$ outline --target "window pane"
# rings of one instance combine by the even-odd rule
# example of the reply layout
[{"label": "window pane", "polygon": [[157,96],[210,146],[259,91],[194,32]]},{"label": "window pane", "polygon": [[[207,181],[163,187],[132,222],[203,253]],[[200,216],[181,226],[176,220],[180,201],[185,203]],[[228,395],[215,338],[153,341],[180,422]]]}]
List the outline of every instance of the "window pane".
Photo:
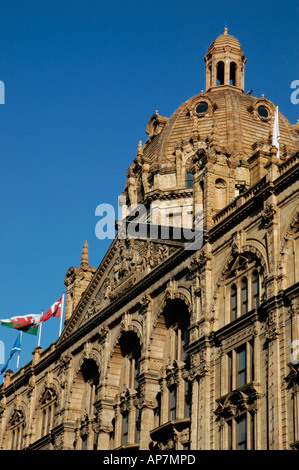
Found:
[{"label": "window pane", "polygon": [[250,414],[250,426],[251,430],[250,428],[251,436],[251,450],[254,450],[255,446],[254,441],[255,443],[254,426],[254,414],[252,414],[254,413]]},{"label": "window pane", "polygon": [[244,346],[238,353],[238,371],[241,371],[245,369],[246,367],[246,350]]},{"label": "window pane", "polygon": [[48,409],[48,420],[47,433],[49,433],[51,429],[51,415],[52,409],[51,404]]},{"label": "window pane", "polygon": [[242,296],[243,312],[241,313],[246,314],[248,311],[248,287],[247,278],[243,278],[245,279],[242,279]]},{"label": "window pane", "polygon": [[185,361],[187,360],[188,354],[186,350],[187,345],[188,347],[189,341],[189,333],[188,326],[184,326],[181,331],[182,347],[182,360]]},{"label": "window pane", "polygon": [[253,308],[258,308],[259,304],[259,275],[256,271],[255,273],[254,271],[252,279],[253,289]]},{"label": "window pane", "polygon": [[186,416],[188,419],[191,415],[191,405],[192,399],[191,401],[192,388],[192,384],[190,381],[186,381],[186,391],[185,395],[186,409]]},{"label": "window pane", "polygon": [[139,409],[137,409],[137,413],[136,426],[137,435],[136,436],[137,443],[139,443],[140,439],[141,420],[141,410]]},{"label": "window pane", "polygon": [[232,320],[235,320],[237,317],[237,288],[235,284],[231,286],[231,304],[232,316]]},{"label": "window pane", "polygon": [[126,413],[123,417],[123,444],[126,445],[127,445],[128,439],[128,416]]},{"label": "window pane", "polygon": [[232,391],[232,353],[229,353],[228,356],[228,364],[229,380],[229,385],[228,383],[229,388],[229,392]]},{"label": "window pane", "polygon": [[135,368],[134,375],[134,387],[137,391],[139,387],[139,382],[138,382],[140,370],[140,363],[138,358],[134,359],[134,364]]},{"label": "window pane", "polygon": [[244,346],[243,348],[238,351],[237,352],[237,363],[238,381],[238,386],[240,387],[246,384],[246,347]]},{"label": "window pane", "polygon": [[247,439],[246,430],[247,427],[246,422],[246,417],[243,418],[243,419],[239,421],[237,427],[238,425],[238,449],[241,450],[246,450],[246,437]]},{"label": "window pane", "polygon": [[176,418],[176,388],[172,388],[170,391],[170,418],[171,420],[175,420]]},{"label": "window pane", "polygon": [[188,188],[192,188],[193,186],[193,174],[191,172],[187,172],[186,175],[186,187]]},{"label": "window pane", "polygon": [[198,114],[206,112],[208,109],[208,103],[203,101],[199,103],[196,108],[196,113],[198,113]]},{"label": "window pane", "polygon": [[228,450],[232,450],[232,421],[229,421],[227,422],[228,426]]}]

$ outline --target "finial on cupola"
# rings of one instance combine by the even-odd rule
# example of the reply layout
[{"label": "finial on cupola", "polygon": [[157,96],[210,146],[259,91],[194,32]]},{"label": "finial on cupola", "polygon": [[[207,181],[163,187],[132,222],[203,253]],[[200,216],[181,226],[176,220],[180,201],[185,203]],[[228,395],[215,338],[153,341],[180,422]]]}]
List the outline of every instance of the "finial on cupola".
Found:
[{"label": "finial on cupola", "polygon": [[86,241],[85,240],[82,253],[81,262],[81,267],[88,266],[89,264],[89,259],[88,242]]}]

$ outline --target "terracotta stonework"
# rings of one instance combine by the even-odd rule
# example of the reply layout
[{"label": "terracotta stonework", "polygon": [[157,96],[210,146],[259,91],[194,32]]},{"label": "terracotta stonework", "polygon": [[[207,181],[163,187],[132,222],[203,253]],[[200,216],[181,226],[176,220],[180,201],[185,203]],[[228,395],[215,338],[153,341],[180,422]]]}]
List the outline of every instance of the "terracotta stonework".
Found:
[{"label": "terracotta stonework", "polygon": [[[129,167],[123,195],[127,206],[142,203],[149,210],[155,208],[154,223],[163,224],[168,220],[182,226],[182,212],[187,206],[190,228],[196,218],[198,205],[203,208],[203,246],[195,251],[187,249],[182,239],[137,239],[116,237],[99,266],[95,269],[89,265],[87,241],[84,245],[80,267],[71,267],[64,278],[67,291],[65,324],[60,338],[46,350],[35,348],[32,361],[15,374],[7,370],[0,391],[0,449],[106,449],[134,448],[155,450],[248,449],[299,449],[298,355],[293,353],[299,341],[299,274],[298,195],[299,147],[298,124],[294,126],[280,113],[280,159],[272,142],[275,105],[263,96],[258,98],[244,92],[245,56],[238,40],[225,31],[209,47],[205,57],[206,71],[206,89],[181,105],[169,119],[154,112],[146,127],[147,142],[139,142],[136,158]],[[144,222],[154,221],[146,215]]]}]

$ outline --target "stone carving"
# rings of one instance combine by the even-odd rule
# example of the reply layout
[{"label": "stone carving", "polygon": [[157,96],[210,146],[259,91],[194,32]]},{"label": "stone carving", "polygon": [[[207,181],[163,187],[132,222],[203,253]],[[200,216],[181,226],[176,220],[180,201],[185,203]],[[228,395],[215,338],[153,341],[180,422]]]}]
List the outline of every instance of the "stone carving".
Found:
[{"label": "stone carving", "polygon": [[92,301],[89,306],[86,313],[86,317],[85,318],[87,319],[99,313],[101,309],[101,304],[100,300],[96,299]]},{"label": "stone carving", "polygon": [[89,319],[95,315],[99,314],[103,307],[103,303],[108,300],[112,300],[126,291],[135,284],[137,278],[143,271],[147,270],[147,273],[167,259],[169,255],[173,253],[176,248],[171,248],[149,240],[143,240],[121,239],[118,243],[118,254],[116,261],[102,285],[95,299],[90,302],[85,315],[85,321]]},{"label": "stone carving", "polygon": [[119,243],[119,257],[114,266],[113,271],[113,280],[114,286],[118,285],[127,275],[129,275],[134,271],[140,272],[142,268],[143,260],[137,248],[137,244],[129,240],[121,240]]},{"label": "stone carving", "polygon": [[[99,304],[103,301],[107,300],[111,300],[120,295],[132,286],[140,274],[147,269],[147,273],[167,259],[174,249],[169,249],[167,246],[152,242],[151,240],[143,240],[123,239],[118,241],[118,256],[115,263],[98,294],[96,300]],[[96,313],[96,308],[98,304],[92,304],[89,311]]]},{"label": "stone carving", "polygon": [[271,222],[274,218],[278,210],[277,206],[275,204],[271,203],[269,205],[268,201],[265,205],[264,211],[262,213],[262,218],[266,226],[271,223]]},{"label": "stone carving", "polygon": [[198,256],[192,259],[190,264],[189,266],[189,270],[191,273],[198,272],[202,272],[205,268],[207,263],[212,259],[212,255],[205,250],[202,250]]}]

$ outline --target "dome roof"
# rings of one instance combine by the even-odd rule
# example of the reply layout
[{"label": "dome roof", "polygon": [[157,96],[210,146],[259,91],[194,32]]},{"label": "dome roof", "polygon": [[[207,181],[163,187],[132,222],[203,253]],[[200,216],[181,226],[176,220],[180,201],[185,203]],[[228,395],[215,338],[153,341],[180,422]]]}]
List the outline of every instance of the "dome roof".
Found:
[{"label": "dome roof", "polygon": [[[208,140],[209,145],[223,149],[233,156],[247,160],[259,148],[271,145],[274,116],[276,107],[272,102],[264,97],[258,98],[245,93],[233,86],[224,85],[212,88],[207,91],[192,97],[180,106],[169,119],[163,118],[163,124],[159,133],[152,135],[143,147],[143,154],[152,164],[156,164],[160,168],[174,164],[176,148],[184,142],[189,142],[196,133],[199,146],[204,146]],[[299,150],[299,137],[294,128],[283,115],[279,112],[280,146],[280,155],[286,157]]]},{"label": "dome roof", "polygon": [[228,47],[237,49],[243,52],[242,48],[238,39],[235,38],[235,37],[228,34],[228,30],[229,29],[225,28],[223,34],[220,35],[212,42],[207,51],[207,55],[208,54],[212,51],[211,50],[216,48],[220,48],[224,49]]}]

